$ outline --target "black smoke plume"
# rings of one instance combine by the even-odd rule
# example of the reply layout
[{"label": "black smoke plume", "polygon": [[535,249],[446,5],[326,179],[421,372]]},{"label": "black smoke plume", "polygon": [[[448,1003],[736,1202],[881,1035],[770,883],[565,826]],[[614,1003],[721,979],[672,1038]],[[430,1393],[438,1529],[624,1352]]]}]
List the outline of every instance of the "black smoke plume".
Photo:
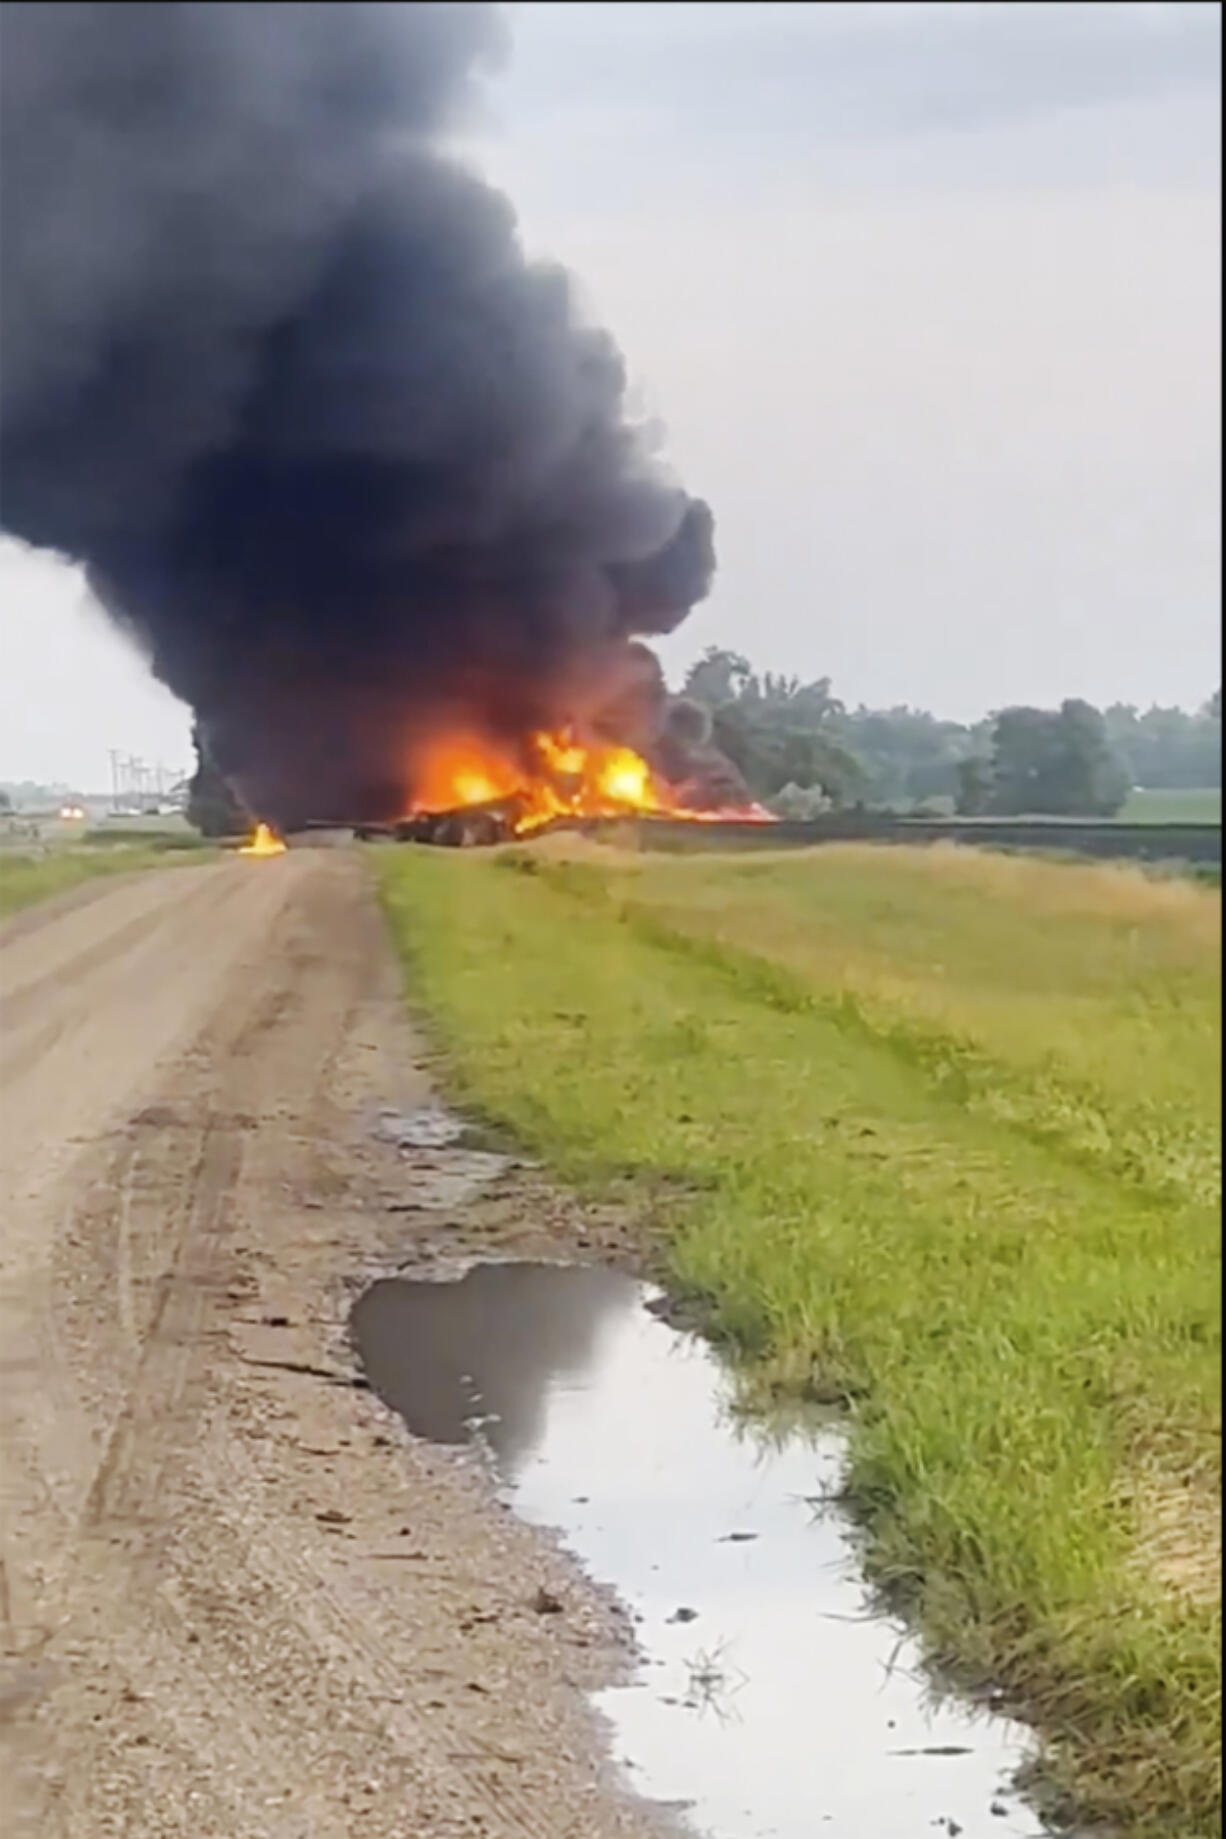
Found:
[{"label": "black smoke plume", "polygon": [[36,4],[0,6],[0,521],[10,534],[81,561],[102,603],[196,715],[213,757],[250,808],[278,822],[397,815],[411,789],[413,742],[435,725],[473,725],[510,739],[573,715],[686,761],[655,662],[634,639],[669,632],[708,591],[714,565],[711,513],[677,487],[627,410],[625,366],[611,337],[583,322],[565,271],[524,257],[508,201],[445,150],[505,48],[498,10],[474,4]]}]

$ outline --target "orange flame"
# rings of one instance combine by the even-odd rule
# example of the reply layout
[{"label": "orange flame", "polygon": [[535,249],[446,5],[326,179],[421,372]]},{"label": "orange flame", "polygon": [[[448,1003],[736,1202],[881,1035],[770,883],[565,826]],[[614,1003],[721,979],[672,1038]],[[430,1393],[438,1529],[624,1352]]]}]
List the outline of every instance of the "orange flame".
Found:
[{"label": "orange flame", "polygon": [[415,762],[412,814],[446,811],[505,801],[515,807],[508,820],[516,834],[527,834],[560,817],[614,817],[637,813],[703,821],[730,820],[771,821],[771,814],[758,804],[710,811],[688,809],[673,790],[653,773],[647,761],[629,748],[601,742],[584,743],[570,730],[532,734],[520,759],[487,739],[455,733],[430,744]]},{"label": "orange flame", "polygon": [[241,856],[270,857],[285,853],[287,845],[263,822],[257,824],[251,837],[240,846],[238,852]]}]

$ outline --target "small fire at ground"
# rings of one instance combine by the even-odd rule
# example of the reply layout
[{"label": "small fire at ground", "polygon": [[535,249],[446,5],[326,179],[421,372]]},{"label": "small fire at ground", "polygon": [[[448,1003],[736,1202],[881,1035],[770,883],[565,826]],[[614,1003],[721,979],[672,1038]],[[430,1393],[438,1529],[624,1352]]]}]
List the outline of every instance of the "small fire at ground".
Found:
[{"label": "small fire at ground", "polygon": [[238,853],[245,856],[266,857],[275,856],[285,852],[287,847],[284,841],[273,832],[269,826],[261,822],[257,824],[253,833],[239,848]]},{"label": "small fire at ground", "polygon": [[572,731],[535,732],[517,750],[468,735],[452,735],[432,743],[414,763],[414,792],[409,818],[422,820],[472,810],[490,811],[507,834],[523,837],[561,819],[615,817],[638,814],[704,822],[739,821],[771,822],[773,815],[756,803],[707,809],[692,808],[683,789],[666,784],[640,755],[628,747],[599,741],[583,742]]}]

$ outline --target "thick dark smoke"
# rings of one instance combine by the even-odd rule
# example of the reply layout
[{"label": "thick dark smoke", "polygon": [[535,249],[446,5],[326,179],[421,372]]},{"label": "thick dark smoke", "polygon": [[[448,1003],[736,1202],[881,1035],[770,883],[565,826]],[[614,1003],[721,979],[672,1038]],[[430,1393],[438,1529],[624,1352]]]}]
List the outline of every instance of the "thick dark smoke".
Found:
[{"label": "thick dark smoke", "polygon": [[404,807],[415,736],[462,721],[513,736],[574,714],[685,759],[653,659],[631,640],[670,631],[708,590],[714,566],[711,513],[673,483],[626,411],[624,363],[610,337],[582,322],[565,272],[524,258],[508,201],[442,149],[504,50],[502,19],[487,5],[299,4],[39,4],[0,6],[0,520],[11,534],[81,560],[107,610],[144,648],[157,675],[196,712],[214,758],[252,808],[278,821],[385,815]]}]

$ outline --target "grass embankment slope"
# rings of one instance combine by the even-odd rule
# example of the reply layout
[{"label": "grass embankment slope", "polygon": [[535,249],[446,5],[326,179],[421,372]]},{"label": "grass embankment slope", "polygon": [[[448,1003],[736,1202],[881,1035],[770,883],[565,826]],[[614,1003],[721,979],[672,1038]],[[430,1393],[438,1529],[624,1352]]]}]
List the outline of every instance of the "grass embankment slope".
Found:
[{"label": "grass embankment slope", "polygon": [[1115,866],[1072,866],[964,850],[844,848],[747,858],[633,856],[554,838],[507,854],[389,850],[378,859],[384,897],[418,999],[435,1018],[457,1097],[507,1125],[572,1182],[641,1199],[672,1279],[749,1358],[751,1384],[850,1402],[850,1492],[866,1527],[873,1574],[907,1596],[936,1651],[979,1680],[998,1679],[1051,1740],[1053,1764],[1085,1815],[1111,1818],[1127,1833],[1206,1834],[1217,1830],[1219,1359],[1219,895]]},{"label": "grass embankment slope", "polygon": [[0,849],[0,920],[20,909],[69,890],[81,882],[103,874],[129,873],[206,859],[207,845],[186,844],[177,838],[172,842],[137,844],[109,841],[103,845],[63,845],[38,854],[25,852],[16,847]]}]

